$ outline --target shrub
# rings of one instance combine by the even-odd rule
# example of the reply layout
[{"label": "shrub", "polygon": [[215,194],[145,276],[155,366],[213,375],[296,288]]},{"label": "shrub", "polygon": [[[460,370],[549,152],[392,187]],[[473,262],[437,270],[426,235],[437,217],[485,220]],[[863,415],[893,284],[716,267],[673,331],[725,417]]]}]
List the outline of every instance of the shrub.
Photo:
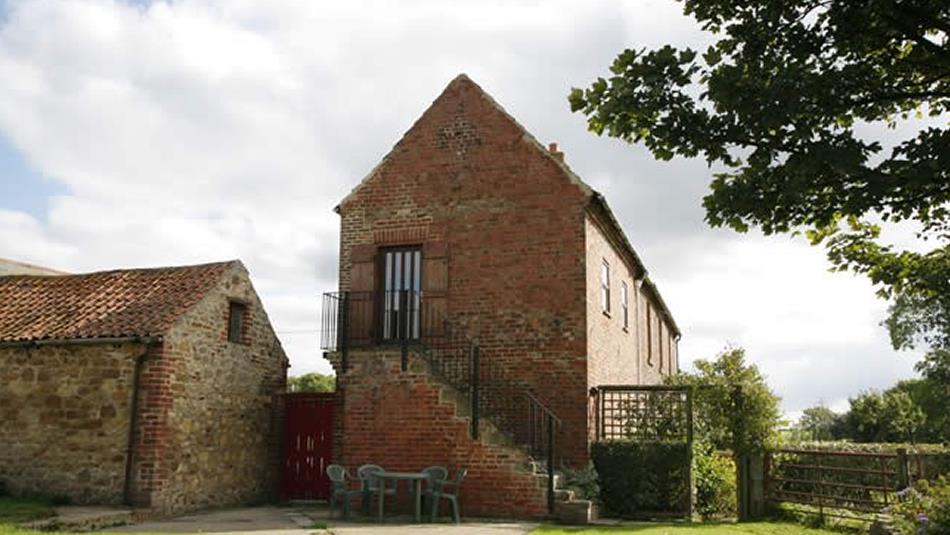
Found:
[{"label": "shrub", "polygon": [[638,517],[684,513],[688,507],[689,491],[688,471],[686,466],[687,448],[686,443],[670,442],[605,441],[592,444],[592,457],[598,478],[600,503],[608,514],[624,517]]},{"label": "shrub", "polygon": [[950,478],[942,476],[932,482],[922,480],[918,482],[911,488],[904,492],[900,502],[891,508],[894,526],[902,535],[913,535],[921,533],[918,529],[921,525],[920,519],[925,519],[926,535],[950,535]]},{"label": "shrub", "polygon": [[737,515],[736,466],[732,457],[727,453],[715,451],[710,445],[702,444],[696,444],[694,450],[694,476],[696,492],[696,511],[703,519],[733,517]]},{"label": "shrub", "polygon": [[565,469],[561,471],[563,480],[563,487],[574,491],[576,498],[594,501],[599,501],[599,495],[600,489],[598,483],[598,475],[593,463],[591,461],[587,467],[579,469]]}]

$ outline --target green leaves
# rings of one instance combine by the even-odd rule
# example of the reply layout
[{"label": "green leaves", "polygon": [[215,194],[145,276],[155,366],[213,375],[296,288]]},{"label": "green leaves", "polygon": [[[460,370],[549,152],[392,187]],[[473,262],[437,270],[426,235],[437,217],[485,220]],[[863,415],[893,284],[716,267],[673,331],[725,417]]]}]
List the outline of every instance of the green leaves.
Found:
[{"label": "green leaves", "polygon": [[697,374],[681,373],[668,379],[671,384],[690,385],[695,387],[695,412],[694,421],[699,439],[707,441],[717,448],[744,451],[760,451],[774,439],[780,417],[779,408],[780,398],[771,391],[757,367],[747,362],[744,349],[739,348],[728,348],[718,355],[714,361],[699,360],[694,363]]},{"label": "green leaves", "polygon": [[[744,232],[755,226],[767,234],[802,231],[812,243],[826,245],[833,268],[866,274],[887,298],[909,291],[915,303],[934,312],[917,331],[950,331],[946,304],[935,304],[935,294],[950,294],[947,249],[950,245],[950,131],[945,120],[895,143],[883,137],[875,139],[865,124],[900,126],[926,108],[934,118],[950,109],[950,3],[919,0],[876,0],[862,3],[849,0],[684,0],[684,10],[719,39],[702,54],[668,45],[654,50],[624,49],[610,67],[611,77],[596,79],[588,89],[571,90],[571,110],[586,115],[590,131],[645,145],[658,160],[698,157],[725,169],[712,177],[709,194],[703,200],[708,224]],[[909,220],[921,223],[920,237],[935,244],[930,252],[896,251],[880,242],[880,230],[868,221],[898,222]]]},{"label": "green leaves", "polygon": [[335,392],[335,377],[331,375],[326,375],[315,372],[288,378],[288,391],[293,392]]}]

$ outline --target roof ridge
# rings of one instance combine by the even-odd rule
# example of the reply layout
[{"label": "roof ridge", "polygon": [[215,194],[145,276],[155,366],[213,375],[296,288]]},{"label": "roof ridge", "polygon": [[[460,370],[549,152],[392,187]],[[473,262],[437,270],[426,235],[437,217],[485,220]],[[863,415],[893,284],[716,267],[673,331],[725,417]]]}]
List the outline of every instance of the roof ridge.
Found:
[{"label": "roof ridge", "polygon": [[[80,273],[71,273],[65,272],[57,278],[79,278],[121,273],[141,273],[167,271],[174,271],[201,268],[209,268],[234,264],[243,264],[239,259],[232,259],[232,260],[194,264],[151,267],[133,268],[118,268]],[[50,275],[26,274],[12,274],[10,275],[0,275],[0,279],[23,278],[48,278]]]}]

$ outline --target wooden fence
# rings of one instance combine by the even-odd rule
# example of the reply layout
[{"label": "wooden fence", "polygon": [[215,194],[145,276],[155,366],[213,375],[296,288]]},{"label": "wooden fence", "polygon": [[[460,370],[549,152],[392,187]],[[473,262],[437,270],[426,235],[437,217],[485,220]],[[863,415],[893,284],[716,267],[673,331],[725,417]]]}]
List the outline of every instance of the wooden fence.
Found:
[{"label": "wooden fence", "polygon": [[874,515],[898,500],[898,492],[917,479],[930,478],[945,470],[946,459],[936,455],[909,453],[902,448],[893,453],[879,453],[781,449],[768,452],[763,462],[765,494],[765,500],[773,505],[781,504],[784,509],[816,515],[823,521],[828,517],[865,521],[873,521]]}]

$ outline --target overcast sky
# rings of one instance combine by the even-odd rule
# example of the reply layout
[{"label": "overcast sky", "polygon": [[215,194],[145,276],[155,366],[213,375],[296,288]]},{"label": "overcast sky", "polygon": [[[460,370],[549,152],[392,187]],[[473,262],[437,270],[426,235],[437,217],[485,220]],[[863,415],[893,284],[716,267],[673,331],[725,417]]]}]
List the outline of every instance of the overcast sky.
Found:
[{"label": "overcast sky", "polygon": [[571,86],[583,86],[602,73],[622,48],[672,44],[700,46],[710,41],[675,3],[663,0],[559,2],[292,2],[221,0],[154,2],[0,0],[0,255],[71,271],[184,264],[240,258],[247,266],[292,362],[291,374],[329,370],[318,349],[319,293],[335,289],[339,219],[330,209],[379,161],[455,75],[465,71],[543,143],[558,141],[570,166],[608,199],[684,332],[679,351],[685,368],[696,358],[711,358],[727,344],[742,345],[767,376],[790,414],[820,401],[839,410],[861,389],[886,387],[911,375],[915,355],[893,352],[879,323],[887,310],[864,279],[828,272],[824,254],[799,238],[744,235],[706,228],[700,203],[711,174],[701,161],[655,162],[645,149],[587,133],[583,117],[570,113],[566,98]]}]

